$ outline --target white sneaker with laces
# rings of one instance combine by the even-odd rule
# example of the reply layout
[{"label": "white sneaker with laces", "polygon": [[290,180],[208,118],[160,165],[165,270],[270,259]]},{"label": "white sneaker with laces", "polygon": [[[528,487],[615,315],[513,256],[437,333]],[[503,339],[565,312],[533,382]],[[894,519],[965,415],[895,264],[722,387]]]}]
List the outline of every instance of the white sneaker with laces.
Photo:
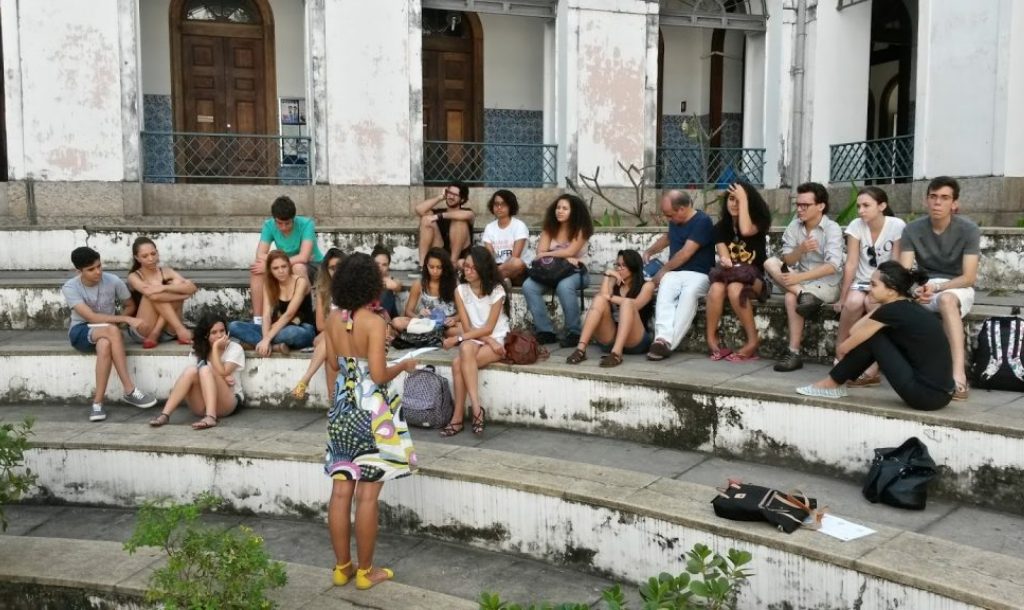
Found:
[{"label": "white sneaker with laces", "polygon": [[121,400],[127,404],[140,408],[149,408],[155,406],[157,401],[154,397],[142,391],[136,387],[132,392],[124,395]]}]

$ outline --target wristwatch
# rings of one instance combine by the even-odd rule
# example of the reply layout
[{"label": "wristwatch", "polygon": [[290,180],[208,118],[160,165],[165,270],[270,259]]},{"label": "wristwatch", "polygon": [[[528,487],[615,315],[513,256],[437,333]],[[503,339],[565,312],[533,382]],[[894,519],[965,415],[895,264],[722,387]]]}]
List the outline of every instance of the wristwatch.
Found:
[{"label": "wristwatch", "polygon": [[464,342],[464,337],[460,335],[461,336],[457,336],[457,344],[460,344]]}]

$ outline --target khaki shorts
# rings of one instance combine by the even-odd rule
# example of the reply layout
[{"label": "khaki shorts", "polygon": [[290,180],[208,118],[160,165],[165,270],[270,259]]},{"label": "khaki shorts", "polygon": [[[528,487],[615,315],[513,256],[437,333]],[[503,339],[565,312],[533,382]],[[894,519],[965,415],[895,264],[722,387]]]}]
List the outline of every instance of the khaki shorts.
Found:
[{"label": "khaki shorts", "polygon": [[[969,313],[973,306],[975,298],[975,292],[973,288],[952,288],[934,294],[930,301],[924,306],[931,311],[938,312],[939,308],[938,302],[939,298],[942,294],[953,294],[959,300],[961,318],[963,318]],[[928,284],[934,286],[939,286],[949,281],[948,279],[931,279]]]},{"label": "khaki shorts", "polygon": [[800,285],[800,291],[810,293],[820,299],[825,303],[831,304],[836,302],[840,295],[840,286],[821,282],[808,282]]}]

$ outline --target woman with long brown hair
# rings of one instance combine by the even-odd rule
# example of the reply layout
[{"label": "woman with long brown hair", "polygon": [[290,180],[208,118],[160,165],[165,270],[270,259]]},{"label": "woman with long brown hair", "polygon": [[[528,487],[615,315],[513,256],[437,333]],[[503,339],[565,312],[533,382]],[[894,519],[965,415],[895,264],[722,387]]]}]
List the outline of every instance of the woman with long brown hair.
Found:
[{"label": "woman with long brown hair", "polygon": [[307,276],[294,275],[289,258],[283,251],[273,250],[267,254],[265,266],[266,281],[263,292],[263,316],[260,324],[235,320],[229,324],[229,335],[242,343],[253,346],[258,355],[266,357],[273,351],[286,353],[291,349],[302,349],[312,346],[315,333],[313,308],[309,296],[310,288]]}]

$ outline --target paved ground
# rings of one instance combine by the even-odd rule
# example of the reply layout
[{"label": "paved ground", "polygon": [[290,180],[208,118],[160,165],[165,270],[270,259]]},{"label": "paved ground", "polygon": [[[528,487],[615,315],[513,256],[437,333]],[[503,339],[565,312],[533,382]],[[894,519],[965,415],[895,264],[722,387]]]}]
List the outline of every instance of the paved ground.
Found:
[{"label": "paved ground", "polygon": [[[721,486],[729,477],[785,489],[801,489],[829,507],[832,513],[856,521],[865,521],[917,532],[986,550],[1024,559],[1024,517],[981,509],[969,505],[932,499],[924,511],[907,511],[869,503],[861,496],[859,484],[763,464],[723,459],[698,452],[682,451],[592,436],[490,424],[483,439],[464,433],[446,441],[457,444],[639,471],[710,486]],[[324,413],[312,410],[276,410],[246,409],[221,424],[246,428],[314,431],[326,428]],[[82,421],[86,408],[81,406],[0,406],[0,419],[10,421],[30,414],[41,421]],[[108,421],[144,425],[157,411],[111,405]],[[193,420],[189,414],[179,409],[172,419],[172,425],[182,425]],[[435,432],[414,430],[414,438],[422,436],[425,440],[440,441]],[[313,562],[317,566],[330,561],[328,552],[324,560]],[[517,577],[514,582],[528,581]]]}]

